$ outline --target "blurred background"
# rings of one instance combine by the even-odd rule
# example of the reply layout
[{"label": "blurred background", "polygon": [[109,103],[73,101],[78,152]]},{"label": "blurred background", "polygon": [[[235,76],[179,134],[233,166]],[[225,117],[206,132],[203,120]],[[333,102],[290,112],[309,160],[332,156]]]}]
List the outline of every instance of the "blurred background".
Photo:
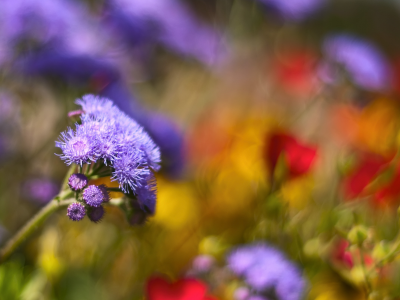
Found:
[{"label": "blurred background", "polygon": [[[77,120],[75,100],[88,92],[107,97],[144,127],[160,147],[163,157],[162,170],[157,174],[158,194],[156,214],[138,227],[115,207],[107,206],[105,218],[99,223],[69,221],[64,210],[50,217],[0,269],[0,298],[29,300],[178,299],[145,296],[148,280],[157,273],[172,282],[188,276],[196,277],[207,285],[207,293],[218,299],[246,300],[249,296],[239,297],[237,291],[244,281],[230,272],[226,265],[226,255],[238,245],[266,241],[281,251],[299,267],[306,284],[303,298],[268,295],[271,300],[330,299],[367,299],[360,264],[379,266],[387,241],[395,240],[398,229],[397,208],[400,202],[400,170],[397,153],[400,146],[400,2],[392,0],[32,0],[0,0],[0,243],[4,244],[21,226],[58,193],[67,170],[54,145],[60,133]],[[391,265],[372,278],[379,299],[400,299],[399,264],[394,258]],[[366,227],[364,253],[348,247],[346,235],[356,225]],[[108,179],[100,182],[115,187]]]}]

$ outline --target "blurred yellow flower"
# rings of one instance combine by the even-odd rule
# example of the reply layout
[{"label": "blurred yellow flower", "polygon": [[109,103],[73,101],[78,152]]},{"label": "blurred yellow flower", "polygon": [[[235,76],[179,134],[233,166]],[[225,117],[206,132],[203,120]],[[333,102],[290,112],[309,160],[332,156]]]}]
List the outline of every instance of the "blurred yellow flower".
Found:
[{"label": "blurred yellow flower", "polygon": [[305,207],[309,203],[312,198],[313,191],[315,186],[314,178],[310,176],[303,176],[288,181],[283,184],[281,188],[281,193],[282,199],[288,203],[292,207],[297,209],[301,209]]}]

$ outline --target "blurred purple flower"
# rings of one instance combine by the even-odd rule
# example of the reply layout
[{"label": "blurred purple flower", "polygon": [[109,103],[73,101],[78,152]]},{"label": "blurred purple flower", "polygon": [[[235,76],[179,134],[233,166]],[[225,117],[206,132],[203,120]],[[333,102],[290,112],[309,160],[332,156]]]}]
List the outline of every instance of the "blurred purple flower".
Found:
[{"label": "blurred purple flower", "polygon": [[192,267],[193,271],[197,273],[204,273],[209,272],[216,262],[214,258],[215,257],[213,257],[209,255],[199,255],[193,260]]},{"label": "blurred purple flower", "polygon": [[34,178],[28,180],[24,182],[22,188],[24,197],[30,200],[39,204],[45,204],[51,200],[56,196],[60,189],[60,185],[49,179],[43,178]]},{"label": "blurred purple flower", "polygon": [[281,17],[286,20],[291,21],[300,21],[306,18],[317,11],[318,9],[322,7],[326,0],[256,0],[266,6],[268,10],[269,9],[277,13]]},{"label": "blurred purple flower", "polygon": [[323,51],[327,61],[322,64],[320,68],[321,79],[328,83],[334,83],[339,79],[337,69],[334,64],[340,65],[347,73],[352,81],[360,87],[369,90],[384,90],[390,87],[391,77],[391,70],[388,62],[384,56],[378,48],[370,42],[354,36],[344,34],[342,35],[334,35],[325,39],[323,46]]},{"label": "blurred purple flower", "polygon": [[227,258],[229,268],[238,275],[243,277],[248,284],[256,291],[260,292],[274,290],[280,300],[300,300],[304,292],[306,283],[299,269],[278,250],[266,244],[261,243],[257,243],[240,247],[232,251]]},{"label": "blurred purple flower", "polygon": [[85,52],[94,50],[100,48],[99,44],[102,40],[98,39],[92,29],[96,27],[91,23],[95,23],[84,5],[76,1],[56,0],[2,0],[0,14],[0,30],[2,38],[2,46],[3,58],[23,50],[31,51],[41,49],[45,47],[65,49],[66,48],[74,52]]},{"label": "blurred purple flower", "polygon": [[155,41],[163,45],[167,48],[177,53],[185,56],[192,57],[208,65],[213,65],[223,60],[226,54],[226,49],[223,42],[224,37],[208,25],[201,22],[184,4],[177,0],[113,0],[108,3],[105,14],[107,23],[112,25],[121,36],[125,39],[130,46],[137,46],[154,42]]}]

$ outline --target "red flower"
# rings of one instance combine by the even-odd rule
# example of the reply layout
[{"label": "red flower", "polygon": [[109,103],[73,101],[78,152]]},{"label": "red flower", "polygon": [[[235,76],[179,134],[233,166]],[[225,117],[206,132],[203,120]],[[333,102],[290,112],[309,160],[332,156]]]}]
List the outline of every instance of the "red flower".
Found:
[{"label": "red flower", "polygon": [[188,278],[179,279],[178,281],[170,283],[163,278],[159,277],[151,277],[147,283],[146,292],[148,300],[217,300],[209,296],[206,296],[207,286],[202,282],[196,279]]},{"label": "red flower", "polygon": [[265,157],[270,169],[271,174],[273,174],[280,156],[284,154],[284,157],[290,178],[294,178],[302,175],[308,172],[315,160],[317,152],[317,148],[315,147],[303,144],[294,137],[285,133],[274,133],[267,137],[268,141],[266,146]]},{"label": "red flower", "polygon": [[281,59],[274,61],[274,69],[276,78],[279,84],[287,91],[296,95],[307,95],[314,90],[315,90],[316,84],[315,64],[316,58],[314,54],[306,50],[300,50],[287,53],[279,57]]},{"label": "red flower", "polygon": [[375,194],[374,202],[379,205],[380,204],[392,204],[397,205],[399,201],[400,191],[400,166],[399,164],[393,177],[389,183],[378,190]]},{"label": "red flower", "polygon": [[372,182],[385,166],[393,158],[379,156],[374,154],[364,154],[357,166],[344,181],[344,191],[346,196],[351,199],[356,197],[360,195],[368,185]]}]

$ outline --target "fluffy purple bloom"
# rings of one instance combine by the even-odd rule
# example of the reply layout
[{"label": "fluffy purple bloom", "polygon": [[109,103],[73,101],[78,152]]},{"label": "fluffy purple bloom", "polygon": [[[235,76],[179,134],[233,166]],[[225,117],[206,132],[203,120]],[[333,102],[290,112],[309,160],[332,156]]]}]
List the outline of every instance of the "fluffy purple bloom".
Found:
[{"label": "fluffy purple bloom", "polygon": [[156,180],[153,173],[150,173],[146,178],[145,177],[136,190],[136,194],[138,203],[142,209],[151,214],[154,214],[155,210],[156,200]]},{"label": "fluffy purple bloom", "polygon": [[84,174],[78,173],[74,173],[69,177],[68,184],[70,188],[74,191],[79,191],[83,189],[88,183],[88,179]]},{"label": "fluffy purple bloom", "polygon": [[117,180],[121,189],[125,192],[129,192],[129,188],[130,189],[135,192],[137,188],[141,186],[143,181],[147,178],[151,171],[146,167],[146,162],[143,156],[140,151],[131,151],[123,154],[115,160],[113,165],[114,169],[113,173],[112,180]]},{"label": "fluffy purple bloom", "polygon": [[112,179],[118,181],[121,189],[127,193],[134,192],[144,184],[148,190],[145,194],[143,188],[140,192],[144,204],[150,211],[154,211],[155,193],[154,186],[147,179],[150,174],[151,169],[155,171],[159,170],[161,161],[159,148],[139,124],[118,109],[111,100],[90,95],[87,95],[76,101],[81,106],[84,113],[81,117],[82,125],[76,125],[76,131],[70,129],[61,134],[61,141],[56,142],[56,146],[60,147],[63,153],[59,156],[68,164],[75,163],[79,165],[87,163],[102,161],[106,166],[110,166],[112,170]]},{"label": "fluffy purple bloom", "polygon": [[354,36],[348,35],[335,35],[327,38],[324,42],[323,47],[323,51],[328,61],[322,64],[320,71],[323,80],[330,83],[338,80],[337,70],[332,63],[341,65],[349,75],[351,80],[360,87],[369,90],[383,90],[389,87],[391,80],[391,71],[387,60],[378,48],[370,42]]},{"label": "fluffy purple bloom", "polygon": [[100,207],[95,207],[90,209],[88,213],[88,216],[91,221],[95,223],[100,222],[103,217],[105,212],[103,206],[98,206]]},{"label": "fluffy purple bloom", "polygon": [[85,207],[80,203],[73,203],[71,204],[70,204],[67,210],[67,215],[71,220],[75,221],[79,221],[83,219],[86,214]]},{"label": "fluffy purple bloom", "polygon": [[92,207],[98,207],[106,200],[103,189],[98,186],[94,185],[90,185],[84,190],[83,195],[83,199],[86,203],[88,205]]},{"label": "fluffy purple bloom", "polygon": [[278,250],[266,244],[259,243],[244,246],[236,249],[230,253],[227,259],[229,268],[238,275],[243,277],[246,282],[256,291],[261,292],[273,289],[278,296],[280,300],[300,300],[304,292],[306,283],[299,269]]},{"label": "fluffy purple bloom", "polygon": [[281,17],[286,20],[295,21],[300,21],[312,14],[320,8],[327,0],[257,0],[268,8],[274,11]]},{"label": "fluffy purple bloom", "polygon": [[23,186],[23,192],[26,198],[41,204],[44,204],[48,202],[56,196],[60,189],[60,185],[56,183],[51,180],[43,178],[35,178],[26,181]]},{"label": "fluffy purple bloom", "polygon": [[[94,157],[94,152],[93,143],[88,136],[79,132],[78,130],[74,132],[70,127],[66,132],[61,133],[61,137],[60,140],[56,142],[56,146],[62,149],[63,154],[59,155],[61,159],[65,161],[68,166],[74,163],[81,166],[85,163],[89,163]],[[78,128],[81,126],[77,126]]]}]

